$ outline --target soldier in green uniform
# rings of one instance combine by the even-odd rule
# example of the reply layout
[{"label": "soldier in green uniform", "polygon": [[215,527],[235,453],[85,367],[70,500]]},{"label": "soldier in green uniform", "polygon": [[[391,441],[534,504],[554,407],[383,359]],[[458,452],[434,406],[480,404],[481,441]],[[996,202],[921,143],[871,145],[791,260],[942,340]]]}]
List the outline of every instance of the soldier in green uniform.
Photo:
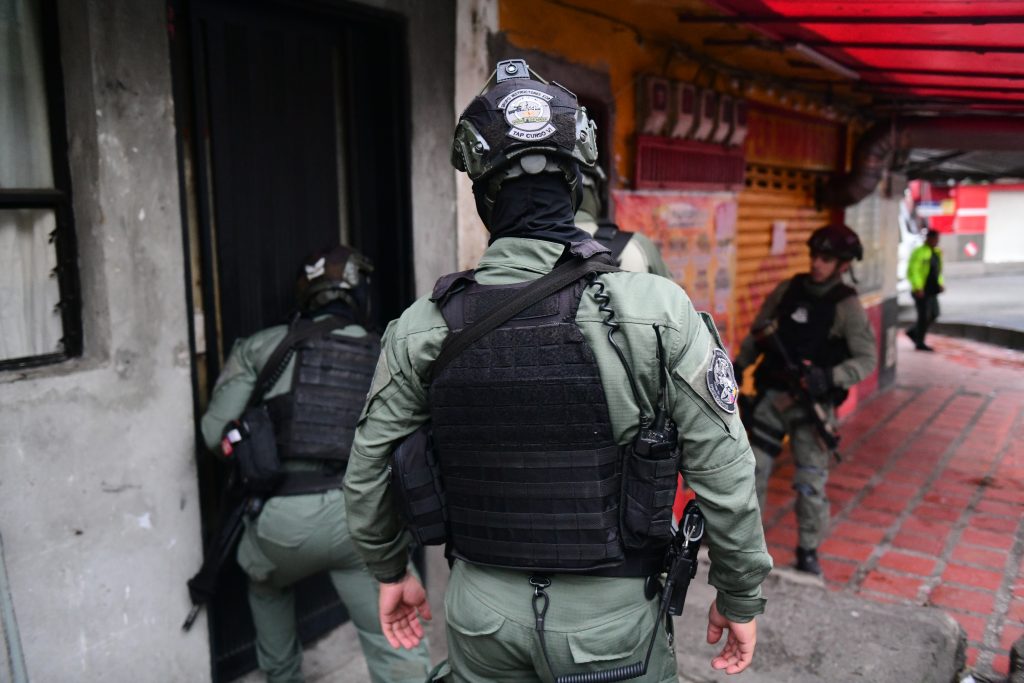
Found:
[{"label": "soldier in green uniform", "polygon": [[648,272],[671,279],[672,275],[664,261],[657,246],[642,233],[623,231],[613,224],[597,219],[604,214],[599,187],[606,182],[606,176],[601,167],[596,165],[592,167],[581,166],[582,192],[582,200],[575,216],[576,225],[610,249],[620,268],[632,272]]},{"label": "soldier in green uniform", "polygon": [[[402,439],[430,420],[449,515],[447,551],[453,567],[445,596],[449,660],[454,681],[551,681],[559,675],[601,671],[642,661],[659,624],[659,601],[644,589],[658,572],[670,529],[677,473],[681,471],[703,505],[712,565],[709,580],[719,590],[708,614],[708,642],[728,641],[711,666],[734,674],[748,667],[755,651],[756,617],[765,607],[759,586],[771,568],[756,503],[753,456],[736,412],[737,391],[730,364],[708,315],[696,313],[685,293],[670,280],[644,273],[610,272],[575,281],[500,324],[446,364],[435,362],[453,330],[464,329],[510,296],[527,290],[556,269],[608,262],[607,251],[573,224],[580,193],[579,166],[595,162],[594,127],[570,90],[534,78],[523,60],[499,62],[491,89],[474,99],[460,119],[453,147],[453,164],[473,179],[478,212],[491,235],[490,244],[475,270],[447,276],[387,328],[369,397],[357,428],[345,481],[350,530],[372,573],[382,582],[380,608],[384,632],[394,646],[415,647],[424,632],[418,617],[430,618],[422,583],[406,571],[409,540],[389,477],[390,454]],[[643,681],[676,681],[676,662],[670,642],[658,636]],[[678,433],[679,448],[653,461],[642,459],[641,429]]]},{"label": "soldier in green uniform", "polygon": [[[851,229],[839,223],[818,228],[808,240],[811,257],[811,271],[781,282],[766,298],[736,358],[734,367],[737,378],[764,353],[755,375],[757,397],[750,420],[752,444],[757,463],[757,490],[760,507],[764,509],[767,484],[775,457],[780,453],[784,436],[789,435],[796,468],[792,487],[797,491],[796,509],[799,531],[796,569],[815,574],[823,573],[816,552],[826,532],[830,516],[826,488],[831,450],[826,445],[805,405],[801,405],[800,392],[806,392],[823,411],[828,427],[834,429],[834,408],[845,399],[848,389],[871,374],[877,364],[877,348],[874,332],[854,288],[843,283],[842,276],[849,270],[851,262],[864,256],[860,240]],[[776,338],[786,352],[787,359],[755,333],[777,324]],[[795,377],[789,363],[801,365],[803,378]]]},{"label": "soldier in green uniform", "polygon": [[370,672],[370,680],[379,683],[421,683],[428,672],[429,656],[424,643],[410,651],[395,651],[383,636],[377,612],[378,585],[355,550],[347,525],[342,479],[355,424],[379,353],[379,337],[367,331],[369,261],[346,247],[337,247],[308,259],[298,281],[301,315],[290,325],[277,325],[236,342],[215,387],[200,426],[208,448],[222,454],[222,435],[230,431],[251,400],[259,374],[289,334],[301,337],[283,358],[279,376],[261,398],[271,417],[285,477],[255,519],[247,519],[236,560],[249,577],[249,601],[256,630],[258,664],[271,683],[301,683],[302,648],[296,632],[295,600],[291,585],[312,574],[327,570],[355,625]]}]

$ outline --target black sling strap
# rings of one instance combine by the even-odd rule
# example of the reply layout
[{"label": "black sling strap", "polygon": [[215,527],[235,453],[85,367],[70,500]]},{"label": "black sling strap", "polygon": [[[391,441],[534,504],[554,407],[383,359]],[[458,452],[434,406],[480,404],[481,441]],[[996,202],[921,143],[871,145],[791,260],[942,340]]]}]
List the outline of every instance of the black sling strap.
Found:
[{"label": "black sling strap", "polygon": [[632,232],[621,230],[613,223],[601,222],[598,226],[593,238],[610,250],[616,263],[620,263],[621,255],[629,241],[633,236]]},{"label": "black sling strap", "polygon": [[562,264],[513,295],[478,321],[447,337],[438,356],[433,363],[431,374],[433,380],[446,366],[472,344],[519,313],[535,303],[573,283],[590,273],[618,272],[620,268],[594,258],[584,260],[575,258]]},{"label": "black sling strap", "polygon": [[260,402],[265,394],[279,378],[285,367],[296,344],[308,338],[329,332],[346,324],[345,320],[332,316],[308,325],[295,325],[275,348],[258,375],[247,407],[255,406]]}]

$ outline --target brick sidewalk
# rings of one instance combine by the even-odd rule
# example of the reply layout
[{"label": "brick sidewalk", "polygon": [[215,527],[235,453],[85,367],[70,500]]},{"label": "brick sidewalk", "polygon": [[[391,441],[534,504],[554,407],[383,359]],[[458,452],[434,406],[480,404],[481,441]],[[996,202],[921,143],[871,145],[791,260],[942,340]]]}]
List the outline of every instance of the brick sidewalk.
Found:
[{"label": "brick sidewalk", "polygon": [[[841,425],[843,462],[832,468],[827,491],[832,504],[832,528],[819,552],[830,588],[848,590],[878,602],[906,602],[943,608],[962,625],[968,637],[968,663],[982,674],[1008,674],[1008,649],[1024,630],[1024,354],[964,340],[929,336],[936,353],[915,352],[910,341],[900,337],[896,385],[870,399]],[[764,517],[768,545],[776,565],[793,565],[797,537],[791,459],[784,451],[771,478]]]}]

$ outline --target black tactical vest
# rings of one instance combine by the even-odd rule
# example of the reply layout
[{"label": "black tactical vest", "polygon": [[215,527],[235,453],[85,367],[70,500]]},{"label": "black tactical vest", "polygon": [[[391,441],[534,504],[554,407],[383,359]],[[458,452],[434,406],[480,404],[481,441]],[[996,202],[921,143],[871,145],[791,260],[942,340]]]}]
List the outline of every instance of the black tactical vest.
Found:
[{"label": "black tactical vest", "polygon": [[[821,296],[814,296],[808,289],[811,277],[807,274],[799,274],[793,278],[777,307],[778,335],[791,360],[796,363],[806,360],[819,367],[830,368],[850,357],[846,339],[828,336],[835,321],[837,305],[846,298],[856,295],[856,290],[842,283],[836,284]],[[788,386],[785,377],[785,363],[773,349],[769,348],[755,374],[758,387],[783,389]]]},{"label": "black tactical vest", "polygon": [[[621,492],[621,450],[614,440],[605,397],[595,357],[574,320],[584,286],[579,281],[523,311],[470,346],[436,376],[429,390],[433,432],[449,513],[449,554],[470,562],[513,569],[595,573],[642,576],[651,572],[628,564],[619,529],[619,503]],[[472,275],[458,274],[441,279],[434,293],[450,330],[456,331],[477,320],[527,283],[507,286],[482,286],[472,280]]]},{"label": "black tactical vest", "polygon": [[306,459],[336,462],[342,465],[347,462],[357,421],[370,387],[380,348],[379,336],[372,334],[359,338],[329,333],[297,343],[291,391],[271,399],[267,403],[274,426],[280,457],[284,459]]}]

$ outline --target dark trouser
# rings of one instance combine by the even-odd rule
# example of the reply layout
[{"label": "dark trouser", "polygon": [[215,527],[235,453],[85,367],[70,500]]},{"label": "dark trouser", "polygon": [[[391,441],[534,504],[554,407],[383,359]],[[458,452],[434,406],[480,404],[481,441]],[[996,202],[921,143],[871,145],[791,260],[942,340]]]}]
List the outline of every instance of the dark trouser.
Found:
[{"label": "dark trouser", "polygon": [[917,322],[915,326],[911,328],[911,335],[914,340],[919,346],[925,344],[925,337],[928,327],[939,317],[939,304],[937,295],[925,295],[914,299],[917,313]]}]

